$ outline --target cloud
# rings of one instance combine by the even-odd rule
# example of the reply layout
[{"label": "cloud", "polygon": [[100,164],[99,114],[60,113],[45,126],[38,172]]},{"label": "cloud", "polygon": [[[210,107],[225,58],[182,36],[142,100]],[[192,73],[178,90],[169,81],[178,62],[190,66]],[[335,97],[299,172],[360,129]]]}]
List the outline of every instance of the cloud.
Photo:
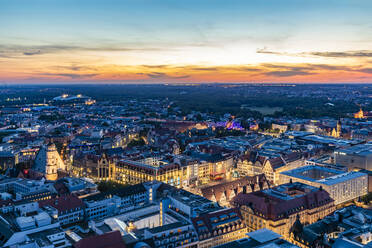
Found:
[{"label": "cloud", "polygon": [[337,52],[329,51],[319,52],[321,51],[309,52],[293,53],[274,51],[267,49],[267,47],[263,47],[265,48],[258,48],[255,53],[266,54],[271,54],[285,56],[298,56],[302,57],[311,56],[323,57],[334,58],[372,58],[372,50],[361,50],[347,51],[343,51]]},{"label": "cloud", "polygon": [[3,54],[0,50],[0,58],[10,58],[9,55]]},{"label": "cloud", "polygon": [[372,74],[372,68],[365,68],[357,70],[358,71],[364,73]]},{"label": "cloud", "polygon": [[191,67],[191,70],[200,71],[216,71],[220,68],[216,67]]},{"label": "cloud", "polygon": [[170,78],[177,79],[181,79],[188,78],[191,76],[189,75],[184,75],[180,76],[175,76]]},{"label": "cloud", "polygon": [[41,54],[41,50],[37,50],[39,51],[31,52],[25,52],[22,54],[30,56],[35,55]]},{"label": "cloud", "polygon": [[298,70],[300,71],[292,70],[294,71],[288,70],[286,71],[272,71],[264,73],[264,74],[268,76],[285,77],[298,76],[311,75],[316,74],[316,73],[304,71]]},{"label": "cloud", "polygon": [[144,74],[151,78],[162,78],[168,75],[164,74],[166,73],[155,72],[151,73],[146,73]]},{"label": "cloud", "polygon": [[[141,51],[161,51],[166,48],[152,47],[137,47],[136,45],[132,45],[124,46],[120,44],[100,45],[94,46],[72,45],[55,44],[39,45],[32,45],[28,46],[11,44],[11,45],[4,44],[0,44],[0,56],[8,58],[18,58],[24,56],[41,55],[45,54],[65,52],[84,51],[107,52],[118,52]],[[168,47],[167,50],[171,50]]]},{"label": "cloud", "polygon": [[308,64],[308,66],[314,69],[318,69],[334,71],[336,70],[336,71],[338,70],[349,71],[353,69],[351,67],[343,66],[339,66],[323,64]]},{"label": "cloud", "polygon": [[327,57],[338,57],[336,58],[343,57],[372,57],[372,51],[368,50],[361,50],[357,51],[353,51],[335,52],[314,52],[308,53],[308,54],[316,56]]},{"label": "cloud", "polygon": [[52,66],[48,67],[49,69],[54,70],[72,71],[97,71],[97,68],[92,66],[79,65],[61,66],[57,65],[59,66]]},{"label": "cloud", "polygon": [[277,69],[281,69],[279,70],[284,71],[305,72],[318,73],[320,69],[320,71],[346,71],[348,72],[360,70],[354,66],[328,65],[329,64],[293,64],[295,65],[287,64],[276,64],[264,63],[260,65],[267,70]]},{"label": "cloud", "polygon": [[66,73],[42,73],[39,75],[47,76],[51,76],[64,77],[72,79],[91,78],[89,77],[92,77],[99,75],[97,74],[82,74]]},{"label": "cloud", "polygon": [[191,75],[187,75],[173,76],[166,73],[160,72],[150,72],[148,73],[137,73],[137,75],[144,75],[152,79],[178,79],[189,78],[190,76]]},{"label": "cloud", "polygon": [[267,71],[263,74],[269,76],[285,77],[300,76],[305,76],[310,75],[319,74],[319,70],[322,71],[353,71],[354,69],[355,68],[344,66],[339,66],[323,64],[300,64],[296,65],[286,64],[276,64],[264,63],[260,65]]},{"label": "cloud", "polygon": [[253,66],[251,65],[236,65],[216,66],[206,66],[191,65],[187,66],[169,66],[165,68],[171,69],[189,71],[193,71],[200,72],[198,71],[213,72],[225,72],[229,71],[230,72],[254,72],[261,71],[261,69]]},{"label": "cloud", "polygon": [[237,67],[239,68],[235,68],[240,71],[253,72],[257,72],[262,70],[260,68],[256,68],[242,67]]},{"label": "cloud", "polygon": [[268,50],[267,47],[263,47],[265,48],[260,48],[256,49],[256,53],[264,54],[268,54],[283,55],[287,55],[287,53],[280,52]]},{"label": "cloud", "polygon": [[307,64],[301,65],[282,64],[276,64],[265,63],[261,64],[263,67],[273,69],[273,68],[276,69],[293,70],[294,71],[306,70],[310,70],[311,68],[311,66]]},{"label": "cloud", "polygon": [[145,68],[156,69],[162,69],[167,68],[170,66],[168,65],[140,65]]}]

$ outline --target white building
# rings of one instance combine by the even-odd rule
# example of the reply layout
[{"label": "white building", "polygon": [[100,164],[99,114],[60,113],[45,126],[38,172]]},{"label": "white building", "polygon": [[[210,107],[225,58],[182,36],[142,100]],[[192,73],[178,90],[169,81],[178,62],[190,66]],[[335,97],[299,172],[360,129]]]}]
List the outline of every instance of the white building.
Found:
[{"label": "white building", "polygon": [[368,175],[364,173],[355,171],[347,172],[342,171],[319,166],[306,166],[287,171],[281,172],[281,183],[287,183],[291,180],[294,182],[299,182],[313,186],[317,187],[321,187],[329,193],[331,197],[335,200],[335,205],[343,203],[355,199],[368,193]]},{"label": "white building", "polygon": [[60,156],[54,144],[48,144],[47,146],[43,146],[38,153],[35,159],[35,169],[40,172],[45,174],[46,179],[49,180],[57,180],[58,178],[58,170],[66,171],[66,166]]}]

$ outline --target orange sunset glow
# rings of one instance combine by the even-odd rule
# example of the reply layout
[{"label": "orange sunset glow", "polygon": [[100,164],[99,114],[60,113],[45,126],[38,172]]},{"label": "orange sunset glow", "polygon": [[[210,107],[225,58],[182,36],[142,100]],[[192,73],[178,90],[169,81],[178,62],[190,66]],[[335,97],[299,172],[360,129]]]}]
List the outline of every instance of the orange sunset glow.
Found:
[{"label": "orange sunset glow", "polygon": [[[221,1],[200,3],[199,1],[142,5],[133,1],[127,2],[113,1],[103,7],[101,2],[67,1],[64,5],[35,0],[33,5],[26,1],[14,2],[0,3],[0,21],[4,24],[0,28],[0,83],[97,82],[123,83],[214,82],[240,82],[244,83],[257,82],[331,82],[370,82],[372,78],[372,67],[371,63],[372,51],[371,15],[367,12],[371,4],[366,1],[356,1],[351,4],[338,1],[338,5],[327,4],[320,1],[314,1],[298,6],[289,1],[274,2],[270,5],[263,5],[258,1],[241,2],[231,6]],[[205,12],[197,11],[201,7],[208,7]],[[283,12],[278,13],[275,7]]]}]

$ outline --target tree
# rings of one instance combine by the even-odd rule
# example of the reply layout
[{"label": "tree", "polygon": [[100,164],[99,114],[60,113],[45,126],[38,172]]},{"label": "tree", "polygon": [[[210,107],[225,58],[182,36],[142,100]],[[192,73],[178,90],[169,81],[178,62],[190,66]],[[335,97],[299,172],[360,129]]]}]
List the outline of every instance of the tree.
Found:
[{"label": "tree", "polygon": [[114,181],[109,180],[107,181],[102,181],[98,183],[98,190],[101,192],[106,192],[125,188],[129,185],[125,184],[118,183]]},{"label": "tree", "polygon": [[135,147],[138,146],[144,146],[146,144],[143,138],[137,138],[139,139],[134,139],[129,142],[127,146],[129,148]]}]

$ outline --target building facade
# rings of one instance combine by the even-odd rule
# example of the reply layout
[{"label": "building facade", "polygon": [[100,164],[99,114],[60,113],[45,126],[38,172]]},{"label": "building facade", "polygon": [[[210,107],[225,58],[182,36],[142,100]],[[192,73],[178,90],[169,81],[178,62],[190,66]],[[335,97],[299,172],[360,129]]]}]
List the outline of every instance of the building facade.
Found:
[{"label": "building facade", "polygon": [[323,218],[335,210],[334,202],[327,192],[321,189],[300,183],[285,184],[269,189],[254,192],[247,194],[240,194],[235,197],[233,201],[234,206],[240,207],[242,215],[249,232],[264,228],[270,229],[288,239],[290,235],[289,231],[296,220],[298,215],[303,223],[313,223],[319,219]]},{"label": "building facade", "polygon": [[357,168],[357,169],[361,169],[372,170],[372,142],[367,142],[369,143],[352,146],[348,148],[336,150],[334,153],[335,161],[336,164],[339,164],[345,166],[351,170]]},{"label": "building facade", "polygon": [[85,204],[81,199],[74,195],[67,195],[39,202],[39,206],[44,208],[48,213],[59,221],[61,225],[66,225],[80,222],[84,220],[84,212]]},{"label": "building facade", "polygon": [[58,178],[58,172],[59,170],[66,171],[66,166],[58,153],[58,152],[55,145],[53,144],[49,144],[47,145],[42,147],[39,151],[35,159],[35,167],[36,171],[38,171],[44,174],[46,179],[49,180],[57,180]]},{"label": "building facade", "polygon": [[199,237],[199,241],[198,248],[209,248],[218,246],[236,240],[240,239],[245,237],[247,230],[241,215],[239,209],[236,208],[232,209],[225,209],[202,215],[193,219],[192,221],[195,228]]},{"label": "building facade", "polygon": [[149,165],[135,161],[125,160],[121,160],[116,164],[115,171],[115,181],[122,183],[132,184],[136,184],[154,180],[166,183],[171,185],[180,187],[183,180],[184,173],[180,165],[176,164]]},{"label": "building facade", "polygon": [[355,171],[346,172],[324,167],[318,166],[305,166],[292,170],[286,171],[281,173],[281,182],[286,183],[292,180],[294,182],[299,182],[317,187],[321,187],[329,193],[331,197],[335,201],[335,205],[341,204],[358,198],[358,197],[366,195],[368,192],[368,175],[364,173]]}]

